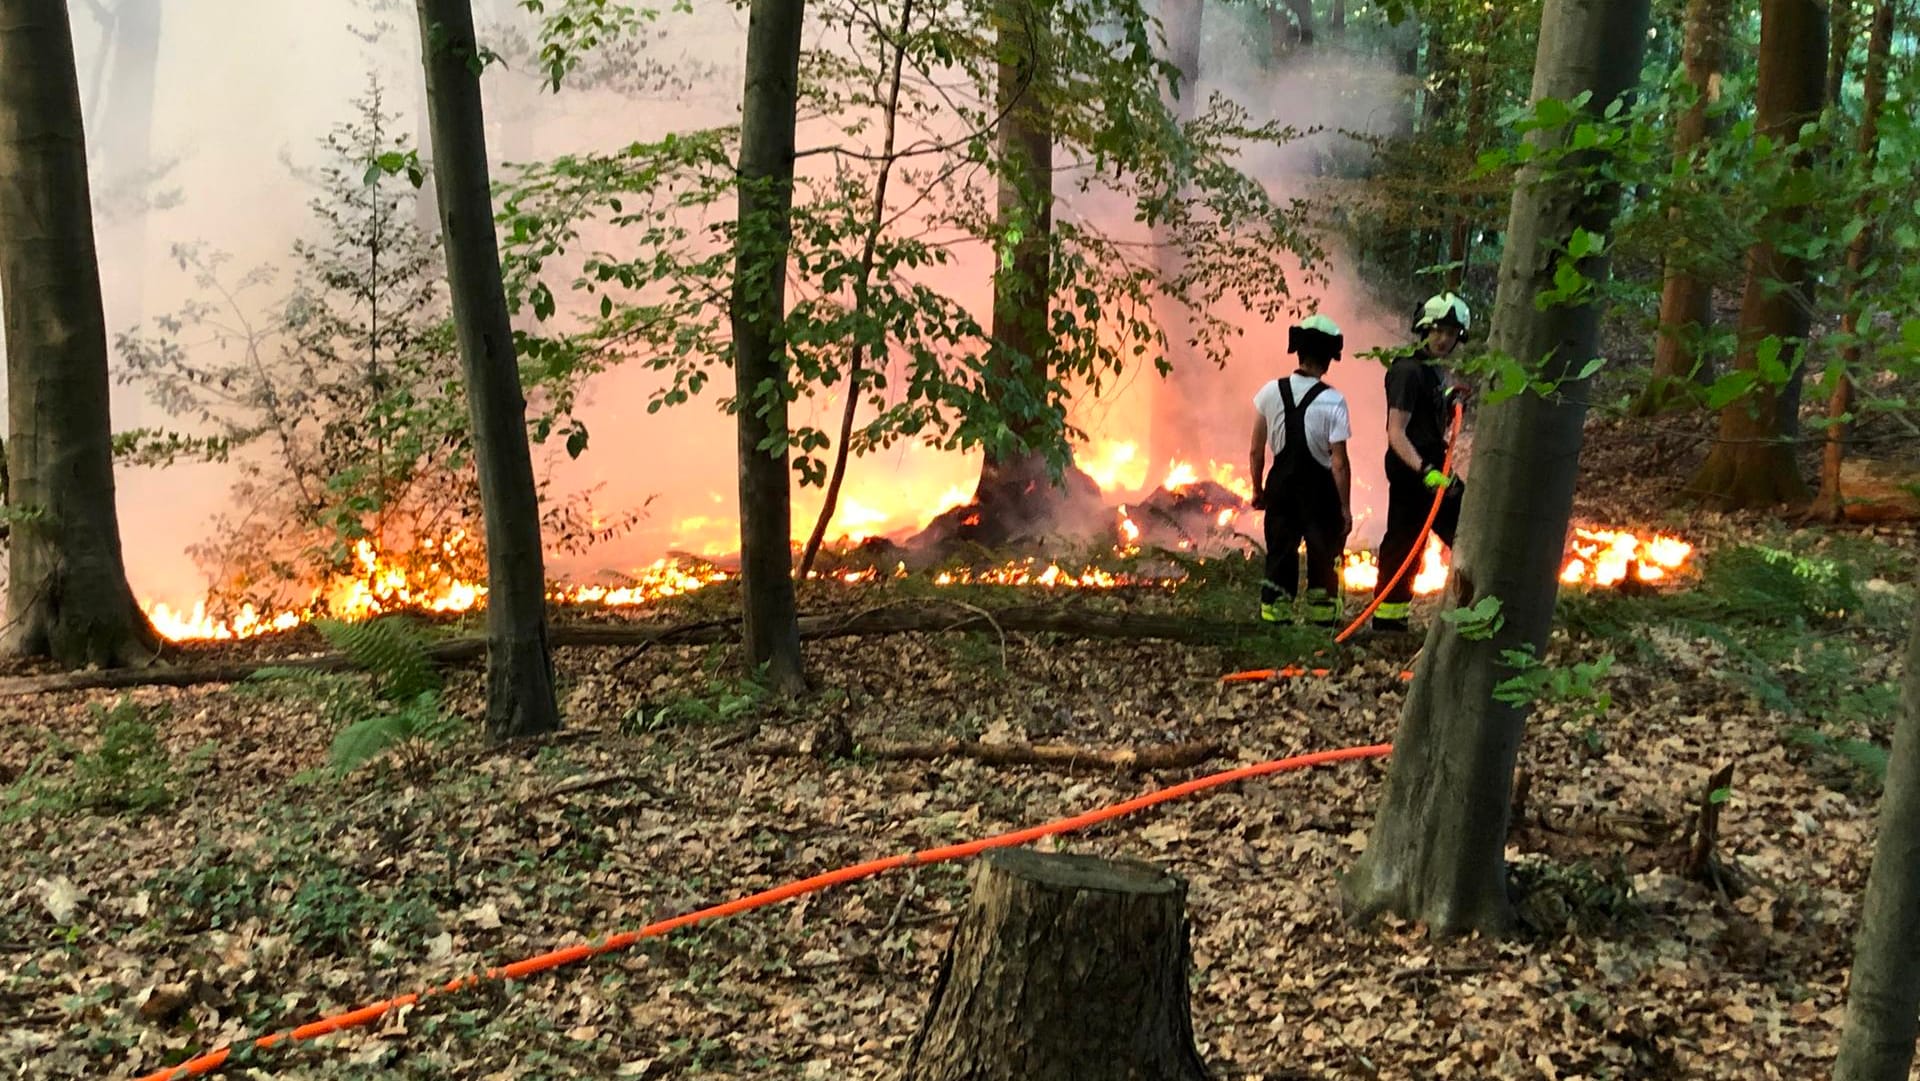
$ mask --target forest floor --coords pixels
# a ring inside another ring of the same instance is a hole
[[[808,644],[816,692],[799,705],[774,704],[735,677],[728,647],[563,650],[558,658],[569,728],[555,739],[499,748],[437,729],[345,777],[326,769],[340,727],[373,708],[366,676],[314,676],[179,690],[52,693],[0,702],[0,1059],[16,1077],[137,1076],[204,1049],[854,862],[1048,821],[1233,764],[1392,739],[1413,641],[1374,640],[1329,653],[1331,677],[1223,687],[1222,673],[1299,656],[1297,635],[1211,646],[985,633],[873,637]],[[1059,848],[1155,860],[1186,879],[1194,931],[1193,1014],[1200,1053],[1218,1078],[1795,1078],[1824,1075],[1836,1045],[1857,906],[1872,849],[1876,752],[1888,737],[1916,560],[1912,527],[1813,529],[1673,509],[1643,442],[1615,440],[1614,460],[1591,462],[1581,516],[1615,526],[1671,529],[1701,544],[1702,573],[1661,594],[1569,594],[1549,660],[1562,671],[1611,653],[1607,707],[1566,696],[1543,702],[1521,752],[1528,797],[1509,846],[1524,923],[1512,939],[1430,941],[1419,928],[1389,921],[1358,928],[1342,917],[1339,878],[1362,847],[1386,765],[1356,762],[1246,783],[1060,839]],[[926,1006],[939,958],[966,898],[969,867],[957,863],[884,876],[684,932],[528,980],[434,1000],[361,1031],[266,1052],[229,1076],[882,1078],[896,1070]],[[1159,774],[921,762],[760,755],[757,739],[803,740],[837,719],[860,741],[952,736],[1121,749],[1216,741],[1227,750],[1207,767]],[[1682,875],[1687,834],[1714,770],[1731,763],[1718,856],[1745,881],[1727,893]],[[1210,611],[1197,594],[1220,585],[1062,600],[1106,610]],[[896,585],[807,589],[808,612],[887,604]],[[727,596],[709,590],[638,617],[670,623],[710,615]],[[442,704],[457,715],[478,716],[479,672],[453,671]],[[320,648],[308,631],[276,642],[224,647],[223,657]],[[971,603],[1034,603],[1035,590],[980,590]]]

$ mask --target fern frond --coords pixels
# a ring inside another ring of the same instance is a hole
[[[410,702],[423,693],[437,692],[442,687],[439,674],[427,652],[425,635],[408,620],[394,615],[365,622],[317,621],[316,626],[332,645],[344,652],[354,665],[372,674],[380,694],[391,701]]]

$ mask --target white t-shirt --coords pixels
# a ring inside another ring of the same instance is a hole
[[[1351,436],[1349,409],[1344,397],[1329,385],[1311,404],[1302,419],[1310,455],[1322,466],[1331,467],[1331,444],[1346,442]],[[1276,381],[1264,382],[1254,398],[1254,406],[1267,423],[1269,451],[1277,457],[1284,449],[1286,441],[1285,406]],[[1317,380],[1311,377],[1295,374],[1288,377],[1296,409]]]

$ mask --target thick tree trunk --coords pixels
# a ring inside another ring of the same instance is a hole
[[[1513,773],[1528,710],[1494,701],[1492,691],[1511,672],[1499,659],[1506,649],[1545,649],[1571,509],[1589,387],[1574,376],[1596,352],[1600,309],[1593,306],[1535,309],[1534,296],[1552,286],[1557,256],[1577,227],[1605,235],[1616,209],[1617,191],[1586,192],[1578,175],[1545,176],[1531,165],[1517,178],[1489,348],[1542,367],[1547,378],[1566,378],[1554,397],[1527,393],[1485,409],[1447,595],[1448,607],[1469,607],[1488,595],[1499,599],[1505,623],[1490,639],[1470,640],[1444,619],[1433,623],[1400,723],[1387,788],[1365,852],[1347,882],[1348,898],[1361,916],[1388,910],[1426,923],[1433,933],[1504,930],[1512,921],[1504,858]],[[1567,100],[1590,90],[1594,112],[1633,88],[1641,65],[1649,0],[1548,0],[1543,13],[1531,96]],[[1603,282],[1609,268],[1605,256],[1584,259],[1581,273]],[[1565,139],[1572,126],[1528,135],[1536,144]]]
[[[495,234],[476,43],[469,0],[417,0],[441,219],[455,327],[464,368],[482,502],[488,570],[488,731],[496,738],[516,738],[559,728],[548,634],[540,515],[527,438],[524,394],[520,383]]]
[[[1830,105],[1838,105],[1841,99],[1856,26],[1857,0],[1829,0],[1829,38],[1830,46],[1825,75],[1823,100]]]
[[[1040,416],[1047,407],[1052,213],[1052,130],[1043,88],[1047,73],[1048,40],[1045,5],[1037,0],[995,0],[994,17],[998,40],[997,105],[1002,118],[998,133],[999,176],[997,196],[998,232],[1007,246],[994,271],[989,364],[1003,401],[1015,411],[1010,419],[1011,446],[988,446],[975,501],[989,506],[1007,494],[1044,498],[1047,485],[1043,456],[1034,448],[1041,431]]]
[[[1833,1081],[1907,1081],[1913,1056],[1920,1012],[1920,612],[1917,608],[1905,664],[1902,710],[1897,720],[1886,780],[1874,856],[1866,891],[1849,990],[1847,1017]]]
[[[1858,336],[1862,312],[1859,291],[1860,278],[1871,253],[1875,231],[1870,199],[1863,196],[1854,209],[1866,225],[1849,245],[1842,311],[1840,372],[1831,392],[1819,490],[1814,502],[1813,517],[1836,522],[1844,518],[1845,508],[1841,474],[1853,394],[1851,374],[1863,358]],[[1886,94],[1886,82],[1895,18],[1895,0],[1878,0],[1873,17],[1863,85],[1863,110],[1857,143],[1862,168],[1870,172],[1878,154],[1878,125]]]
[[[927,1019],[911,1046],[902,1081],[1029,1081],[1070,1078],[1079,1081],[1200,1081],[1208,1076],[1195,1047],[1189,1008],[1190,929],[1184,914],[1186,884],[1150,865],[1019,849],[990,852],[977,867],[973,897],[943,960]]]
[[[1196,328],[1192,310],[1177,297],[1156,293],[1153,304],[1155,320],[1166,341],[1165,358],[1171,369],[1155,387],[1149,422],[1147,459],[1150,472],[1164,469],[1173,459],[1194,457],[1193,441],[1205,430],[1196,407],[1202,402],[1208,373],[1193,342]],[[1165,0],[1160,11],[1169,62],[1179,69],[1178,81],[1171,87],[1167,103],[1176,119],[1184,124],[1196,116],[1204,0]],[[1153,232],[1155,268],[1163,283],[1179,281],[1186,272],[1187,257],[1167,228],[1156,226]],[[1149,485],[1158,478],[1151,472],[1147,478]]]
[[[1727,510],[1805,503],[1809,494],[1800,474],[1791,437],[1796,428],[1802,357],[1811,322],[1808,290],[1812,282],[1806,263],[1762,241],[1749,250],[1740,319],[1736,368],[1757,372],[1759,352],[1769,340],[1779,344],[1779,359],[1792,373],[1783,386],[1760,381],[1751,394],[1721,410],[1718,440],[1688,489]],[[1758,70],[1757,117],[1760,129],[1782,146],[1792,146],[1803,124],[1818,117],[1827,55],[1825,8],[1815,0],[1765,0],[1762,6],[1762,28]],[[1779,210],[1783,223],[1803,217],[1804,207]]]
[[[1686,400],[1684,384],[1705,372],[1698,349],[1698,339],[1711,321],[1712,283],[1674,260],[1665,268],[1653,369],[1647,388],[1635,403],[1635,415],[1648,416]],[[1694,169],[1699,147],[1711,133],[1709,110],[1719,99],[1732,11],[1732,0],[1688,0],[1683,51],[1685,76],[1696,97],[1675,125],[1674,148],[1675,161],[1690,172]]]
[[[743,597],[747,664],[783,694],[805,689],[792,572],[788,407],[790,392],[783,337],[787,260],[790,247],[798,77],[805,0],[753,0],[749,20],[739,168],[739,249],[731,305],[735,358]]]
[[[145,664],[153,659],[158,638],[133,598],[124,569],[112,468],[107,345],[74,53],[66,5],[56,0],[7,0],[0,12],[0,305],[5,311],[12,507],[31,516],[14,522],[10,543],[7,620],[0,638],[0,653],[51,657],[67,666]]]

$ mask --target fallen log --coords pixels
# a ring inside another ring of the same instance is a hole
[[[852,613],[808,616],[799,620],[802,639],[813,640],[893,634],[994,630],[1004,633],[1054,633],[1072,637],[1164,640],[1206,644],[1264,632],[1264,624],[1095,611],[1077,607],[1029,606],[992,610],[955,602],[935,601],[922,604],[885,606]],[[141,669],[93,670],[38,677],[0,678],[0,696],[87,690],[191,686],[243,682],[266,671],[339,672],[354,667],[346,655],[333,652],[267,661],[200,664],[157,664]],[[548,638],[554,647],[631,647],[643,645],[699,645],[736,641],[740,629],[737,621],[705,621],[682,625],[598,625],[553,627]],[[486,638],[473,635],[434,643],[425,650],[435,663],[451,665],[484,659]]]
[[[859,744],[859,753],[882,761],[930,761],[964,757],[992,766],[1026,765],[1065,768],[1095,768],[1119,772],[1140,772],[1188,769],[1217,757],[1223,749],[1217,743],[1177,744],[1137,749],[1099,749],[1060,744],[992,743],[952,739],[923,742],[871,742]],[[803,743],[767,742],[748,745],[748,752],[775,757],[818,757],[812,748]]]

